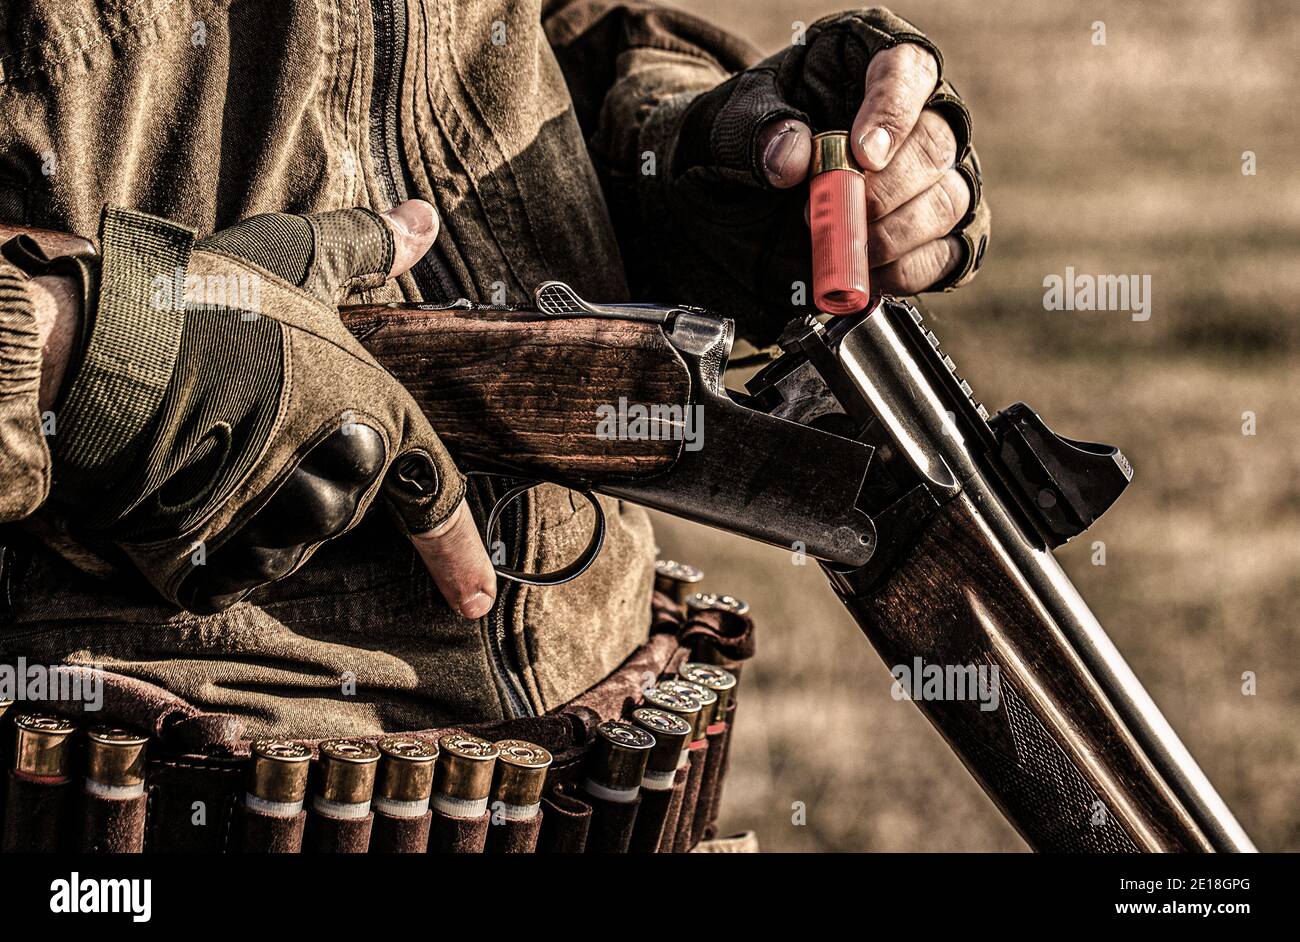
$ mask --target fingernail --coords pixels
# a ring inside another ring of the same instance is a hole
[[[865,156],[873,164],[875,169],[883,168],[887,160],[892,140],[890,133],[884,127],[877,127],[863,134],[859,142]]]
[[[766,172],[780,180],[784,179],[783,173],[797,143],[797,139],[794,128],[787,127],[779,132],[768,144],[763,155],[763,165]]]
[[[428,204],[416,201],[407,201],[388,211],[385,215],[396,222],[406,233],[412,236],[422,236],[426,234],[434,227],[434,213]]]
[[[493,599],[483,592],[478,592],[461,602],[458,608],[461,615],[466,618],[477,619],[486,615],[493,605]]]

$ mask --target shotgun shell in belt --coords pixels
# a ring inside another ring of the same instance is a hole
[[[700,717],[696,729],[696,738],[704,738],[708,727],[717,719],[717,707],[720,699],[715,692],[699,684],[678,678],[661,682],[658,687],[663,690],[680,693],[695,694],[701,705]]]
[[[681,603],[685,594],[686,587],[701,582],[704,577],[703,571],[695,566],[672,560],[656,560],[655,589],[666,594],[676,602]]]
[[[415,737],[393,736],[382,739],[379,744],[380,758],[374,800],[376,810],[393,817],[408,818],[421,818],[428,811],[433,783],[435,763],[440,751],[435,743]]]
[[[472,735],[455,733],[444,735],[439,741],[440,755],[436,765],[432,801],[433,806],[442,813],[456,818],[478,818],[487,810],[494,770],[499,751],[494,743]]]
[[[720,720],[725,719],[737,682],[736,676],[724,668],[699,662],[688,662],[679,670],[679,675],[682,680],[697,684],[713,691],[717,696],[716,718]]]
[[[312,750],[306,746],[288,741],[266,739],[253,742],[251,753],[250,782],[244,803],[252,810],[278,817],[293,817],[301,811],[306,792]]]
[[[352,819],[363,818],[369,815],[380,752],[377,747],[365,741],[352,739],[336,739],[321,742],[319,746],[319,787],[313,799],[313,808],[317,813],[336,819]]]
[[[127,729],[100,726],[91,729],[87,735],[87,768],[84,788],[87,793],[106,798],[119,799],[134,798],[144,793],[146,737]]]
[[[693,733],[700,725],[702,706],[700,699],[692,693],[665,689],[660,684],[643,689],[642,699],[646,707],[662,710],[679,716],[692,726],[692,739],[697,738]]]
[[[18,775],[30,779],[47,780],[54,783],[66,780],[71,766],[71,738],[76,729],[75,724],[61,717],[43,714],[26,714],[15,717],[16,730],[15,770]]]
[[[672,788],[676,770],[688,761],[687,750],[693,731],[692,724],[677,714],[655,708],[644,707],[634,710],[631,716],[633,723],[653,736],[657,742],[650,752],[642,783],[643,788],[654,790],[664,790]]]
[[[552,754],[541,746],[522,740],[505,740],[495,743],[499,751],[492,790],[492,810],[507,820],[529,820],[537,814],[548,768],[552,762]]]
[[[850,154],[847,132],[827,132],[814,136],[809,210],[812,245],[813,288],[815,303],[819,310],[836,315],[852,314],[866,307],[870,298],[867,246],[867,209],[865,177]]]
[[[740,615],[746,614],[749,610],[749,604],[741,599],[727,595],[721,595],[713,593],[696,593],[686,598],[686,604],[689,609],[700,611],[718,610],[731,612]]]
[[[594,797],[617,803],[631,802],[636,799],[643,779],[649,754],[655,745],[655,737],[631,723],[619,720],[608,720],[598,726],[588,759],[585,789]]]

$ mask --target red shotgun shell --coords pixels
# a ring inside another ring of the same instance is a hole
[[[818,310],[837,315],[852,314],[867,307],[870,297],[867,245],[867,224],[865,178],[850,154],[847,132],[826,132],[815,136],[810,196],[814,300]]]

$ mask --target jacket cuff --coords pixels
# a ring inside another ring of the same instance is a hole
[[[56,454],[60,464],[60,485],[104,487],[131,462],[163,400],[177,359],[184,322],[185,278],[194,237],[194,231],[159,218],[111,207],[105,211],[101,225],[102,262],[92,329],[60,411]]]
[[[14,521],[31,515],[45,500],[49,492],[51,459],[42,430],[38,403],[41,367],[41,346],[34,310],[25,275],[14,267],[0,260],[0,523]]]

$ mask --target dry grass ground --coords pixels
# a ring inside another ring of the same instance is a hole
[[[1300,677],[1297,673],[1297,602],[1300,598],[1300,423],[1295,385],[1300,375],[1300,129],[1294,97],[1300,87],[1300,8],[1289,2],[949,2],[901,0],[895,10],[923,27],[945,51],[949,75],[970,102],[995,218],[988,260],[975,284],[929,303],[944,343],[991,407],[1024,398],[1065,434],[1121,443],[1138,470],[1130,492],[1087,538],[1059,555],[1113,637],[1261,849],[1300,851]],[[812,567],[794,567],[788,554],[662,517],[658,539],[665,552],[705,567],[708,587],[748,598],[765,630],[746,682],[723,824],[730,829],[755,828],[769,850],[1019,850],[1024,846],[914,708],[889,696],[890,677]],[[1151,274],[1154,315],[1144,324],[1122,314],[1045,312],[1042,280],[1069,265],[1080,272]],[[812,21],[836,5],[802,0],[692,0],[682,3],[771,50],[789,42],[793,20]],[[1106,566],[1090,564],[1092,539],[1106,542]],[[1243,696],[1241,675],[1257,674],[1258,695]],[[1242,175],[1242,152],[1256,154],[1257,175]],[[1244,411],[1257,415],[1257,435],[1242,435]],[[1105,23],[1106,46],[1091,44],[1093,22]],[[806,825],[792,824],[794,802],[807,806]]]

